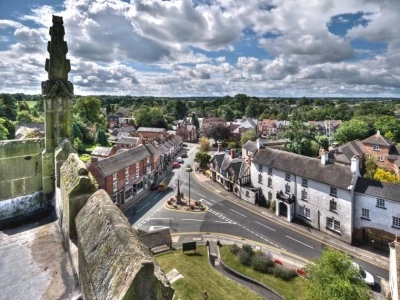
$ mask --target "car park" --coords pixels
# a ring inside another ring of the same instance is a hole
[[[173,163],[173,168],[180,168],[180,163],[176,161]]]

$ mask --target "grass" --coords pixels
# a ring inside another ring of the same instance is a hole
[[[37,101],[26,101],[30,109],[34,108],[34,107],[37,103]]]
[[[236,256],[231,253],[228,246],[220,248],[221,257],[225,264],[226,264],[233,269],[264,284],[274,290],[283,297],[287,300],[298,300],[305,299],[309,283],[306,279],[298,277],[295,278],[290,281],[283,281],[282,279],[275,277],[271,274],[264,274],[256,271],[250,267],[242,265],[238,260]]]
[[[91,156],[89,154],[83,153],[85,154],[80,154],[79,156],[80,160],[84,161],[82,162],[87,162],[91,160]]]
[[[158,261],[165,273],[167,273],[173,269],[176,269],[185,277],[176,281],[172,285],[175,290],[176,298],[184,300],[195,299],[203,300],[203,293],[207,290],[208,299],[222,299],[226,300],[243,299],[263,299],[252,291],[226,278],[211,267],[208,261],[207,251],[205,246],[197,246],[197,255],[192,251],[184,253],[180,249],[167,254],[156,256],[156,260]]]

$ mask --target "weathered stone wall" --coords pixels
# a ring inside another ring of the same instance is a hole
[[[67,242],[70,237],[76,236],[76,232],[75,219],[79,212],[84,206],[89,198],[97,189],[97,187],[93,180],[90,176],[85,164],[81,161],[76,153],[71,153],[62,165],[60,171],[60,192],[56,194],[56,211],[62,230],[64,236]]]
[[[78,236],[79,260],[79,268],[80,278],[83,295],[86,300],[119,299],[139,299],[143,300],[166,299],[172,299],[174,292],[164,274],[146,246],[141,243],[138,236],[120,210],[114,205],[109,196],[104,190],[97,190],[90,198],[78,215],[76,221]]]
[[[38,191],[42,190],[42,158],[41,154],[44,148],[44,139],[28,139],[24,140],[16,140],[0,141],[0,201],[6,199],[32,194]]]

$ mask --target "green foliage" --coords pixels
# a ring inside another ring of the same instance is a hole
[[[107,146],[109,145],[106,134],[105,134],[104,130],[100,129],[99,128],[96,134],[95,142],[100,144],[102,146]]]
[[[180,100],[177,100],[175,103],[174,107],[175,113],[175,117],[178,119],[182,119],[186,117],[187,115],[188,109],[186,104],[187,103]]]
[[[266,256],[261,255],[257,255],[253,257],[252,261],[252,265],[253,269],[259,272],[264,273],[271,273],[272,269],[274,265],[274,262],[266,257]]]
[[[341,299],[364,300],[370,299],[369,289],[359,276],[358,272],[351,264],[351,260],[349,256],[336,250],[330,249],[326,249],[322,254],[314,263],[307,265],[306,270],[310,278],[310,288],[306,299],[328,299],[337,300]]]
[[[377,169],[373,177],[376,181],[377,180],[384,182],[393,183],[399,183],[398,177],[397,176],[394,172],[388,171],[382,168],[377,168]]]
[[[297,277],[297,274],[295,270],[288,270],[275,266],[273,269],[273,275],[276,277],[281,279],[285,281],[289,281],[294,278]]]
[[[248,266],[250,266],[252,262],[252,255],[248,252],[242,249],[241,249],[238,254],[238,259],[241,264]]]
[[[25,111],[23,110],[30,112],[30,108],[27,102],[24,100],[25,101],[19,102],[19,111]]]
[[[4,118],[0,118],[0,140],[7,140],[9,135],[9,131],[8,130],[4,125],[6,121],[6,119]]]
[[[221,122],[217,122],[219,123],[214,123],[207,126],[203,129],[203,132],[206,137],[214,139],[216,141],[224,141],[228,139],[230,134],[228,126],[227,125]]]
[[[379,116],[386,115],[390,116],[391,114],[393,117],[394,113],[393,111],[390,107],[383,105],[382,104],[382,103],[377,102],[373,102],[367,101],[369,102],[363,102],[356,108],[355,112],[355,116],[363,116],[370,115]]]
[[[78,138],[74,138],[74,142],[73,143],[75,147],[78,151],[79,152],[81,153],[85,151],[85,148],[83,142]]]
[[[242,250],[248,253],[252,256],[254,255],[254,251],[251,245],[247,244],[245,244],[242,246]]]
[[[276,211],[276,202],[277,201],[273,200],[270,205],[271,210],[274,212]]]
[[[30,112],[26,110],[22,110],[17,113],[17,119],[16,117],[17,124],[31,123],[33,122],[42,123],[43,121],[43,119],[39,117],[40,118],[35,118]]]
[[[323,149],[328,150],[329,146],[329,140],[328,136],[324,135],[319,135],[321,136],[316,136],[316,140],[319,146],[320,147],[325,148]]]
[[[208,153],[204,152],[197,152],[195,156],[195,157],[194,161],[198,163],[199,163],[200,168],[204,168],[203,169],[207,168],[207,166],[211,158],[211,157]]]
[[[98,98],[91,96],[86,97],[78,98],[74,106],[74,111],[82,120],[85,124],[94,124],[99,123],[100,119],[100,114],[101,102]]]
[[[235,118],[235,114],[231,107],[227,106],[221,106],[220,109],[220,114],[222,118],[226,121],[233,121]]]
[[[195,129],[199,129],[200,125],[199,127],[199,122],[197,117],[195,113],[193,111],[191,118],[192,116],[192,121],[193,125],[197,128]]]
[[[257,137],[255,130],[248,130],[244,132],[243,131],[241,138],[241,144],[244,145],[247,141],[251,140],[252,141],[256,141]]]
[[[335,142],[342,144],[353,140],[360,139],[360,140],[364,139],[369,136],[370,132],[369,125],[365,122],[357,119],[353,119],[351,120],[343,123],[334,134],[334,138]]]
[[[287,126],[283,136],[290,140],[284,146],[284,150],[298,154],[311,156],[314,154],[312,150],[312,146],[311,142],[315,139],[315,127],[305,124],[301,121],[297,120],[293,120],[291,124]]]
[[[7,94],[0,94],[0,117],[10,119],[8,120],[15,121],[16,119],[17,113],[16,109],[17,107],[16,102],[17,102],[11,95]]]
[[[388,138],[396,142],[400,142],[400,121],[394,116],[381,116],[376,119],[374,126],[375,130],[378,130]]]
[[[163,128],[167,128],[167,124],[165,120],[164,116],[158,107],[153,107],[143,106],[134,112],[135,124],[139,127],[150,127]]]
[[[237,244],[233,244],[229,246],[229,249],[232,254],[237,255],[241,249]]]
[[[364,163],[364,177],[366,178],[373,179],[374,177],[375,171],[376,173],[377,166],[373,158],[367,158]]]
[[[4,139],[12,140],[10,139],[15,139],[15,126],[13,122],[6,118],[0,118],[0,122],[1,126],[2,126],[6,129],[8,133],[6,138]]]
[[[83,136],[81,131],[77,123],[73,122],[73,137],[76,138],[80,139],[81,141],[83,140]]]
[[[208,138],[206,137],[201,137],[199,140],[199,144],[200,152],[204,152],[205,153],[209,152],[211,147],[210,146],[210,142]]]
[[[239,147],[238,143],[236,141],[232,141],[227,143],[227,148],[230,149],[235,149]]]

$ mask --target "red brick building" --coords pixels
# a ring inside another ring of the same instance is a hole
[[[141,137],[147,139],[159,138],[162,139],[166,137],[167,135],[167,130],[164,128],[157,128],[143,127],[139,127],[136,132],[136,136],[139,137]]]

